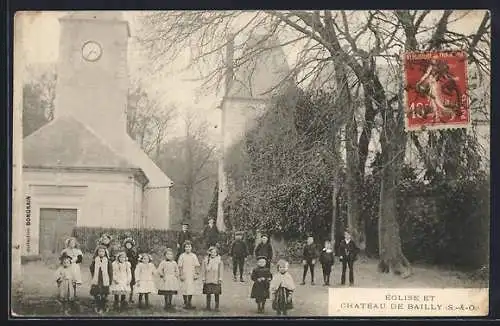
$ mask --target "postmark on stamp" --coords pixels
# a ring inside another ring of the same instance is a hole
[[[440,51],[438,52],[408,52],[403,55],[404,65],[405,91],[406,95],[405,104],[405,126],[407,131],[427,129],[467,128],[471,122],[470,115],[468,95],[467,64],[467,54],[462,51]]]

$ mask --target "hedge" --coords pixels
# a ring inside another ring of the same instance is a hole
[[[83,252],[93,252],[96,246],[97,241],[103,232],[111,235],[113,239],[111,245],[114,250],[123,250],[122,243],[125,238],[129,235],[135,240],[137,249],[139,253],[146,252],[156,256],[162,256],[166,248],[172,248],[175,252],[177,249],[177,238],[180,231],[172,230],[150,229],[140,229],[136,228],[132,229],[103,228],[99,227],[74,227],[72,234],[78,241]],[[193,251],[198,254],[205,255],[205,244],[201,232],[192,232],[193,238]],[[220,233],[220,252],[222,256],[227,253],[230,240],[225,233]]]

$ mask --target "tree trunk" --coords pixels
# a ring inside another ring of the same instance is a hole
[[[380,193],[379,216],[378,226],[379,236],[379,272],[387,273],[392,270],[395,274],[407,277],[411,275],[411,267],[408,261],[402,251],[401,241],[399,231],[399,227],[397,219],[396,200],[396,189],[397,171],[389,166],[384,166],[382,174]]]
[[[349,116],[346,126],[346,172],[347,176],[346,180],[348,215],[347,223],[349,231],[354,241],[359,244],[360,248],[364,250],[366,247],[364,231],[360,228],[361,222],[360,198],[359,194],[360,182],[358,167],[359,167],[358,146],[358,136],[357,125],[355,117],[355,110],[353,103],[348,81],[345,67],[340,64],[335,67],[335,73],[339,103],[339,107],[344,107],[346,112]]]
[[[363,252],[366,247],[365,234],[361,217],[359,186],[359,180],[360,182],[358,167],[357,144],[357,127],[354,115],[354,110],[352,110],[352,116],[346,127],[346,172],[347,180],[346,184],[347,196],[348,218],[348,228],[354,240]]]
[[[338,183],[337,185],[338,180],[335,180],[333,184],[332,195],[332,216],[330,234],[330,238],[332,242],[332,244],[335,244],[336,239],[336,228],[335,230],[337,218],[338,213],[337,204],[337,197],[339,192],[339,188]]]
[[[374,82],[375,96],[382,105],[383,128],[380,136],[380,140],[382,155],[382,161],[378,228],[379,234],[379,271],[386,273],[390,271],[405,278],[410,276],[412,273],[411,265],[403,253],[397,218],[398,214],[397,209],[397,182],[400,176],[401,168],[404,162],[406,138],[404,130],[403,90],[401,87],[399,93],[398,110],[394,110],[385,99],[385,95],[382,87],[380,83]]]

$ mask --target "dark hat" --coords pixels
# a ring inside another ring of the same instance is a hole
[[[268,258],[265,256],[259,256],[258,255],[257,260],[263,259],[267,261]]]
[[[262,236],[260,237],[264,237],[269,238],[269,236],[265,233],[264,233],[260,235]]]
[[[133,238],[129,237],[128,237],[124,239],[123,242],[123,244],[124,248],[126,244],[129,243],[133,246],[135,246],[135,240]]]
[[[112,240],[112,236],[108,233],[105,232],[101,234],[100,239],[104,238],[105,237],[110,238],[108,239]]]
[[[244,235],[244,232],[242,231],[237,231],[236,230],[235,235]]]
[[[184,223],[183,221],[181,225],[184,225],[189,226],[189,223],[186,221],[184,221]]]

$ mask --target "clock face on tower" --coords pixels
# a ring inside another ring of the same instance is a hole
[[[83,44],[82,49],[82,56],[86,61],[90,61],[91,62],[99,60],[102,54],[102,49],[99,43],[98,43],[94,41],[88,41]]]

